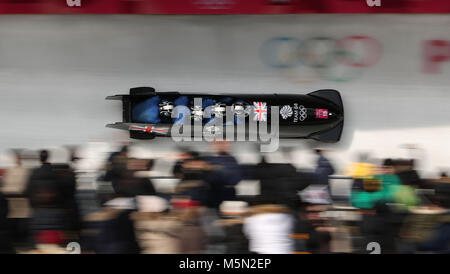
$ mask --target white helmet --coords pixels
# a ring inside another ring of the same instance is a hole
[[[164,101],[163,102],[159,104],[159,111],[161,116],[163,116],[170,117],[172,112],[174,108],[174,106],[172,102]]]
[[[246,105],[242,102],[237,103],[233,104],[232,108],[235,115],[243,115],[248,116],[251,112],[251,107],[250,105]]]
[[[201,121],[203,118],[203,110],[201,106],[194,106],[192,107],[191,108],[191,114],[192,118],[196,121]]]
[[[222,103],[218,103],[213,106],[212,107],[212,111],[211,109],[212,114],[213,114],[217,117],[223,117],[225,115],[226,109],[226,104]]]

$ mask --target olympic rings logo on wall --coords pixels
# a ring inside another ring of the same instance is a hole
[[[295,81],[312,81],[318,79],[341,82],[349,81],[360,76],[363,69],[375,65],[380,59],[382,55],[382,45],[374,38],[367,36],[348,36],[341,39],[336,39],[328,37],[313,37],[306,40],[290,37],[277,37],[269,39],[262,44],[260,51],[260,55],[263,62],[267,65],[274,68],[282,69],[287,72],[289,77],[293,77]],[[308,69],[313,73],[305,78],[305,72],[294,72],[300,68]]]

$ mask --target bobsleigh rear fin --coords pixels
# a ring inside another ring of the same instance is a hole
[[[104,99],[109,100],[115,100],[122,101],[122,110],[123,108],[122,115],[122,121],[125,122],[130,122],[131,120],[131,111],[130,96],[128,95],[115,95],[111,96],[108,96]]]
[[[321,90],[318,90],[307,94],[309,95],[321,98],[322,99],[326,100],[335,104],[339,107],[340,110],[343,110],[343,105],[342,100],[340,94],[337,90],[329,89],[325,89]]]
[[[124,130],[129,130],[129,127],[133,124],[129,123],[118,122],[111,124],[107,124],[106,127],[111,128],[119,129]]]
[[[111,95],[113,96],[108,96],[104,99],[109,100],[122,100],[124,96],[127,96],[125,95]]]
[[[149,126],[156,127],[160,126],[160,124],[156,124],[138,123],[120,122],[114,122],[116,123],[108,124],[105,126],[109,128],[114,128],[118,129],[134,131],[132,130],[141,130],[140,127],[145,127]]]
[[[343,129],[344,121],[341,121],[334,127],[330,129],[311,134],[309,138],[319,141],[323,142],[332,143],[338,142],[340,140]]]

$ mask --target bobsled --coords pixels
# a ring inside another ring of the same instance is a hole
[[[114,95],[106,97],[107,100],[120,100],[122,104],[122,121],[106,125],[107,127],[129,131],[131,139],[152,139],[158,136],[171,137],[173,126],[201,123],[204,127],[203,131],[215,134],[228,128],[244,125],[244,129],[248,131],[252,130],[251,123],[266,124],[268,128],[275,120],[278,124],[279,138],[313,139],[322,142],[334,143],[340,140],[344,123],[344,110],[341,96],[338,91],[331,89],[324,89],[304,94],[280,94],[276,93],[266,94],[253,93],[231,94],[215,94],[168,92],[157,92],[151,87],[136,87],[130,89],[128,94]],[[223,120],[223,128],[213,121],[219,119]]]

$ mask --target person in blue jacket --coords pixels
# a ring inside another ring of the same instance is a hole
[[[329,183],[328,177],[333,174],[335,173],[335,171],[332,165],[328,159],[324,156],[324,152],[320,149],[315,149],[315,152],[318,157],[315,172],[317,180],[316,183],[322,185],[328,185]]]
[[[241,181],[242,177],[240,166],[234,157],[230,153],[230,144],[226,141],[216,141],[212,143],[212,147],[214,154],[209,156],[203,157],[203,160],[215,167],[205,174],[204,180],[207,186],[207,190],[208,194],[205,202],[208,207],[217,209],[222,202],[225,201],[236,200],[236,195],[235,186]]]

